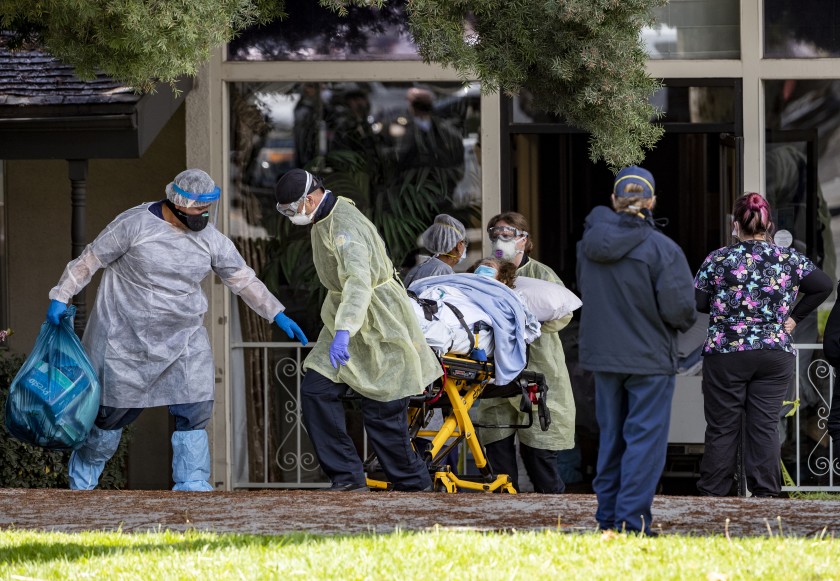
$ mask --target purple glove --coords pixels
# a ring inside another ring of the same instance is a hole
[[[345,330],[337,330],[329,349],[330,360],[333,367],[337,369],[341,365],[345,365],[350,358],[350,355],[348,351],[349,339],[349,331]]]

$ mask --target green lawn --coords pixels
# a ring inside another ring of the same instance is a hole
[[[367,579],[371,580],[450,579],[454,580],[491,579],[506,580],[559,579],[695,579],[714,581],[737,579],[839,579],[840,542],[828,536],[804,538],[783,537],[775,530],[772,536],[728,540],[723,536],[703,537],[669,536],[649,538],[626,535],[575,534],[548,532],[492,533],[444,531],[417,533],[370,534],[350,536],[260,536],[190,532],[69,534],[6,530],[0,532],[0,580],[61,579],[193,579],[205,581],[220,579]]]

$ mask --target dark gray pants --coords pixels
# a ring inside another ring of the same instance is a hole
[[[753,350],[733,353],[708,355],[704,356],[703,373],[704,412],[707,425],[705,435],[705,449],[700,468],[701,475],[697,485],[701,493],[713,496],[726,496],[732,488],[736,468],[737,448],[740,440],[741,416],[745,413],[743,458],[747,487],[754,496],[777,496],[781,490],[780,447],[778,427],[781,407],[794,371],[795,355],[779,350]]]
[[[321,467],[334,485],[365,484],[363,464],[347,431],[344,406],[341,397],[349,390],[346,384],[333,382],[315,371],[308,369],[301,386],[303,422],[317,454]],[[379,402],[360,395],[364,425],[368,439],[389,481],[395,490],[418,491],[430,487],[432,483],[426,464],[412,448],[408,432],[408,420],[407,415],[408,397],[388,402]]]
[[[520,442],[519,451],[528,476],[533,483],[534,491],[540,493],[559,494],[565,490],[565,485],[560,477],[557,465],[557,451],[533,448]],[[515,434],[485,446],[486,456],[495,474],[508,474],[515,489],[520,492],[518,480],[518,469],[516,455]]]

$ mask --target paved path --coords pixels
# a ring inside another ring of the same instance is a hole
[[[0,489],[0,528],[42,529],[69,532],[101,530],[145,531],[163,529],[182,531],[192,528],[206,531],[269,534],[300,532],[331,534],[372,532],[385,533],[396,529],[423,530],[438,526],[482,530],[558,529],[569,532],[594,531],[596,502],[593,495],[569,494],[562,495],[432,494],[387,492],[367,493],[333,493],[321,491],[266,491],[189,493],[165,491],[92,491]],[[791,535],[840,534],[840,501],[810,501],[786,499],[759,499],[658,496],[654,504],[654,527],[663,533],[724,534],[726,527],[732,536],[755,535],[780,534]]]

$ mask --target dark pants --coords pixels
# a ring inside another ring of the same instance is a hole
[[[834,454],[835,458],[840,456],[840,389],[835,387],[830,404],[830,410],[826,425],[828,433],[834,444]]]
[[[204,429],[211,418],[214,404],[212,400],[185,404],[175,404],[168,406],[170,415],[175,417],[176,431],[188,431]],[[105,430],[114,430],[122,428],[134,422],[146,408],[117,408],[102,405],[99,409],[95,422],[96,427]]]
[[[455,446],[442,460],[440,464],[443,466],[448,465],[453,473],[458,473],[459,450],[459,446]],[[414,437],[415,450],[421,455],[431,448],[432,442],[433,440],[421,437]],[[444,446],[448,444],[445,443]]]
[[[341,397],[348,391],[348,385],[341,383],[335,383],[313,370],[307,370],[301,386],[303,421],[322,468],[334,485],[355,484],[363,485],[366,481],[363,464],[347,431],[344,406]],[[395,490],[416,491],[428,488],[432,483],[426,464],[412,448],[408,432],[407,398],[386,402],[375,401],[360,395],[363,420],[368,439],[388,479],[393,485]]]
[[[527,473],[533,484],[535,493],[562,493],[566,487],[559,475],[557,463],[557,451],[533,448],[520,442],[519,451]],[[486,454],[488,460],[495,473],[509,475],[515,489],[519,492],[518,471],[514,434],[508,437],[485,446]]]
[[[705,448],[700,470],[701,475],[697,485],[699,492],[712,496],[725,496],[730,492],[735,475],[737,452],[741,431],[741,416],[745,413],[745,444],[743,455],[747,487],[754,496],[776,496],[781,492],[780,445],[778,428],[782,404],[794,371],[795,355],[779,350],[755,350],[732,353],[708,355],[704,357],[703,378],[704,412],[707,425],[705,435]]]
[[[592,484],[598,500],[596,518],[602,530],[613,529],[640,532],[650,532],[652,502],[665,462],[671,407],[675,383],[674,375],[638,375],[603,372],[595,372],[596,415],[600,431],[600,439],[597,463],[597,474]]]

